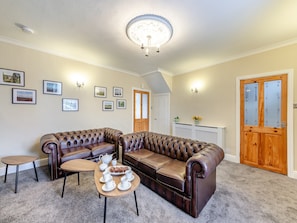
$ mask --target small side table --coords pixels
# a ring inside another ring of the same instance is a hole
[[[38,182],[38,177],[35,164],[35,160],[38,158],[35,156],[26,156],[20,155],[18,156],[7,156],[2,158],[1,160],[5,165],[6,163],[6,169],[5,174],[4,183],[6,183],[8,168],[9,165],[16,165],[16,170],[15,187],[15,193],[17,193],[18,180],[19,166],[23,164],[32,162],[34,167],[35,174],[37,182]]]
[[[64,179],[62,192],[61,197],[63,198],[65,186],[67,175],[67,173],[77,173],[78,175],[78,186],[79,184],[79,172],[87,172],[94,171],[97,165],[95,162],[89,160],[81,159],[75,159],[63,163],[60,167],[63,170],[64,174]]]

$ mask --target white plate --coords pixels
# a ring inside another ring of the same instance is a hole
[[[106,170],[104,170],[110,172],[111,175],[116,175],[114,176],[118,175],[122,175],[125,174],[125,171],[121,172],[112,172],[110,171],[112,167],[113,168],[115,167],[109,166],[111,167],[106,168]],[[116,166],[115,168],[120,168],[127,167],[128,169],[126,170],[131,170],[131,167],[129,166]]]
[[[134,175],[133,175],[127,180],[130,182],[134,180]],[[121,179],[126,177],[126,175],[121,178]]]
[[[113,186],[111,188],[107,188],[105,183],[102,187],[102,189],[103,191],[108,192],[113,190],[117,187],[116,186],[115,182],[113,182]]]
[[[131,188],[131,184],[132,183],[128,182],[128,187],[124,188],[122,187],[121,183],[117,184],[119,185],[117,186],[119,190],[123,190],[121,191],[127,190]]]

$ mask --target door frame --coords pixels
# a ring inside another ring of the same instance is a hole
[[[240,81],[242,80],[262,77],[279,75],[280,74],[288,74],[287,85],[287,122],[287,171],[288,169],[287,175],[292,178],[297,178],[297,172],[294,174],[294,156],[293,133],[293,83],[294,69],[288,69],[286,70],[274,71],[266,73],[254,74],[250,75],[240,76],[236,78],[236,149],[235,162],[240,163]]]
[[[151,112],[151,90],[146,89],[142,88],[138,88],[132,87],[132,95],[131,93],[132,101],[131,99],[132,103],[131,106],[132,114],[131,131],[132,133],[134,130],[134,90],[142,91],[150,93],[149,94],[149,131],[151,131],[151,116],[152,118],[151,114],[152,110]]]

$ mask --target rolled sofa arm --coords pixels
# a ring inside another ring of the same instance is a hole
[[[105,127],[104,129],[105,135],[104,133],[105,137],[105,140],[110,143],[118,143],[119,141],[120,134],[121,135],[124,133],[121,131],[116,129]]]
[[[57,149],[59,145],[59,143],[57,139],[54,135],[55,134],[46,134],[41,137],[40,142],[41,149],[44,153],[48,154],[53,153],[53,150],[57,150]]]
[[[186,167],[186,174],[189,178],[192,174],[192,170],[193,166],[198,163],[201,168],[197,173],[197,177],[201,178],[205,178],[211,174],[216,168],[220,162],[224,159],[224,151],[218,146],[214,144],[210,143],[206,145],[204,149],[200,151],[187,160]]]

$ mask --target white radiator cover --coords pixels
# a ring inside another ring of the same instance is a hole
[[[172,135],[175,136],[186,138],[194,139],[195,140],[202,141],[210,143],[213,143],[219,146],[223,149],[225,148],[225,127],[219,126],[196,125],[192,124],[182,123],[175,123],[175,121],[172,125]]]

